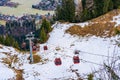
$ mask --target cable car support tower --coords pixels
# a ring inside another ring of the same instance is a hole
[[[29,40],[29,44],[30,52],[30,63],[33,63],[34,62],[33,58],[32,49],[32,40],[34,39],[34,35],[31,31],[30,33],[26,35],[26,40]]]

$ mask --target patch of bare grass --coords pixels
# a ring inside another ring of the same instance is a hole
[[[12,67],[12,63],[14,63],[18,62],[18,60],[17,55],[13,55],[15,56],[7,56],[7,58],[2,58],[3,61],[2,62],[6,64],[11,68]]]
[[[77,34],[75,35],[82,36],[93,35],[103,37],[110,37],[115,35],[115,31],[114,33],[115,28],[114,27],[115,23],[111,22],[107,22],[105,23],[94,23],[90,24],[87,26],[83,27],[75,25],[70,27],[67,31],[66,29],[66,32],[71,34],[72,35]]]
[[[7,56],[7,58],[2,58],[3,61],[2,62],[8,65],[9,68],[15,71],[16,75],[16,79],[14,80],[24,80],[23,77],[22,72],[23,74],[23,70],[18,70],[14,68],[16,67],[12,67],[12,63],[17,63],[18,61],[17,55],[12,55],[14,56],[7,55],[9,53],[3,53],[6,54]]]
[[[88,25],[84,27],[82,27],[77,25],[71,26],[68,30],[67,28],[66,32],[71,34],[72,35],[84,36],[93,35],[103,37],[111,37],[116,35],[116,30],[115,25],[116,23],[115,22],[111,22],[113,18],[113,16],[115,16],[119,14],[120,14],[120,9],[118,9],[116,10],[110,11],[110,12],[97,18],[90,20],[90,21],[89,25]],[[120,26],[117,26],[117,30],[119,30],[120,32]]]
[[[37,52],[38,51],[33,51],[32,54],[36,54]]]
[[[34,63],[37,63],[41,61],[41,57],[38,55],[33,55]]]
[[[23,77],[22,72],[23,74],[23,70],[19,70],[15,69],[16,75],[16,80],[24,80]]]
[[[117,9],[113,10],[103,15],[100,16],[100,17],[90,20],[93,22],[104,22],[104,21],[108,22],[112,20],[113,20],[113,16],[119,15],[120,13],[120,9]]]

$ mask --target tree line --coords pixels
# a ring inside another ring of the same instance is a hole
[[[38,29],[35,33],[35,37],[37,37],[38,38],[40,43],[43,43],[47,41],[49,37],[49,32],[51,32],[52,28],[51,29],[51,24],[47,19],[43,19],[42,22],[41,27],[40,25],[40,29]]]
[[[19,21],[17,21],[13,20],[15,21],[10,21],[6,22],[6,25],[4,29],[5,33],[0,35],[0,44],[2,44],[8,46],[12,46],[18,49],[24,50],[22,49],[28,50],[29,48],[29,43],[26,39],[26,35],[30,33],[31,32],[33,32],[35,35],[35,39],[32,41],[36,43],[40,42],[38,43],[42,43],[46,42],[49,37],[49,35],[48,35],[51,30],[52,30],[51,25],[51,24],[47,19],[43,19],[39,29],[37,31],[36,29],[35,20],[23,20],[22,23]],[[22,43],[26,43],[26,46],[24,48],[22,47]]]
[[[83,10],[84,11],[80,14],[82,14],[81,17],[81,21],[85,21],[99,16],[104,14],[114,9],[120,8],[120,0],[93,0],[93,4],[94,3],[92,7],[92,9],[90,9],[86,8],[87,4],[86,3],[87,0],[82,0]]]
[[[13,46],[15,48],[20,49],[18,42],[11,36],[5,35],[7,36],[1,35],[0,36],[0,44],[2,44],[8,46]]]
[[[75,7],[74,0],[62,0],[62,5],[57,7],[56,12],[55,10],[55,15],[54,19],[57,20],[67,21],[72,22],[81,22],[92,19],[93,18],[97,17],[108,12],[109,11],[113,10],[114,9],[120,8],[120,0],[92,0],[90,1],[94,4],[90,7],[88,6],[91,4],[86,3],[91,0],[84,0],[80,1],[82,2],[82,12],[78,13],[80,14],[75,14]]]

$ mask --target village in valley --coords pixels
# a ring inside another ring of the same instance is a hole
[[[15,16],[14,14],[12,15],[11,15],[7,14],[9,15],[3,14],[1,11],[0,13],[0,29],[1,27],[0,33],[3,34],[5,33],[5,29],[6,23],[12,22],[15,21],[19,23],[21,24],[19,25],[22,25],[25,19],[26,20],[33,20],[34,19],[35,20],[35,24],[38,25],[40,25],[43,18],[45,18],[49,20],[53,18],[52,17],[53,15],[48,12],[48,13],[44,15],[36,13],[37,14],[30,14],[32,13],[26,14],[21,15],[19,16]],[[15,4],[19,4],[20,3],[16,3],[12,4],[14,2],[10,2],[10,0],[1,0],[0,2],[0,6],[4,6],[11,7],[15,6]],[[41,2],[39,3],[45,3],[44,0]],[[8,3],[12,3],[10,4],[12,5],[7,5]],[[39,26],[36,26],[36,28],[37,30]],[[47,6],[47,4],[44,4],[44,6]],[[58,5],[56,4],[55,4],[56,6]],[[31,7],[32,9],[32,4]],[[56,8],[55,6],[54,8]],[[51,10],[53,10],[52,8]]]

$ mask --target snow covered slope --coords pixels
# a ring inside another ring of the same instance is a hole
[[[4,77],[0,77],[0,80],[2,79],[3,80],[11,78],[15,79],[16,78],[16,74],[12,68],[10,68],[4,63],[2,63],[2,58],[4,58],[10,55],[12,56],[17,54],[18,62],[14,63],[12,63],[12,67],[19,70],[20,69],[24,70],[23,71],[23,78],[26,80],[63,80],[77,79],[79,75],[80,76],[83,78],[85,78],[87,73],[88,74],[91,73],[95,71],[98,71],[103,68],[103,62],[107,62],[111,63],[111,59],[112,60],[119,58],[116,56],[120,56],[120,49],[116,43],[117,42],[119,42],[119,37],[117,36],[109,38],[102,38],[93,36],[85,37],[81,37],[74,35],[73,36],[65,32],[66,29],[75,24],[62,24],[58,22],[51,27],[53,27],[53,31],[50,33],[50,37],[46,43],[44,44],[40,44],[40,51],[36,53],[41,56],[43,60],[47,60],[36,64],[29,64],[29,62],[27,59],[29,55],[28,53],[24,54],[21,54],[23,53],[17,51],[11,47],[7,47],[3,46],[0,50],[0,73]],[[80,57],[80,63],[78,64],[74,64],[73,61],[74,52],[75,50],[79,50],[80,51],[78,56]],[[60,57],[62,61],[62,65],[61,66],[57,66],[54,64],[54,60],[56,57]],[[80,25],[84,27],[84,25],[88,25],[88,23],[80,23],[76,25]],[[48,50],[44,51],[43,46],[44,46],[46,45],[48,46]],[[115,64],[118,68],[118,66],[120,63],[120,61],[119,61]],[[115,73],[120,74],[120,72],[117,72]],[[10,74],[9,76],[7,75]]]

